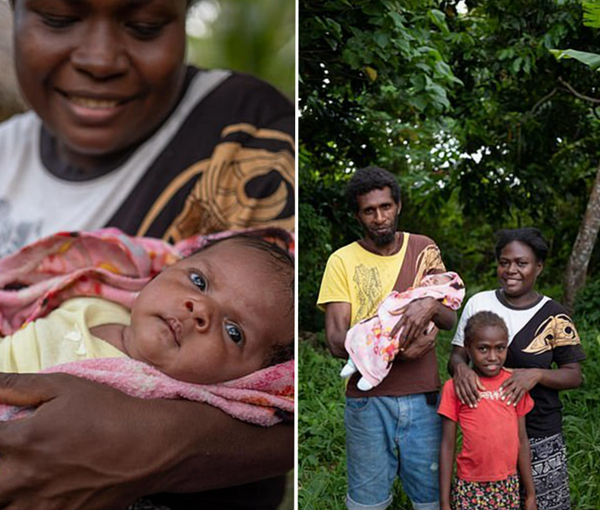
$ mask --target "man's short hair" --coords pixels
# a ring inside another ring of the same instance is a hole
[[[389,172],[379,167],[373,166],[357,169],[347,184],[346,189],[346,197],[349,206],[354,213],[358,213],[358,197],[366,194],[376,189],[380,190],[385,188],[389,188],[393,199],[396,204],[400,204],[400,187],[395,177]]]

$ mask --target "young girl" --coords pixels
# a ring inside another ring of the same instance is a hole
[[[503,320],[493,312],[483,311],[472,316],[467,322],[464,333],[466,348],[474,368],[486,390],[481,393],[481,400],[476,408],[461,403],[457,398],[452,380],[447,381],[444,386],[438,413],[443,417],[443,429],[440,453],[440,510],[473,510],[520,509],[519,482],[520,477],[526,510],[537,510],[532,476],[529,444],[525,428],[525,416],[533,407],[533,401],[528,394],[515,406],[509,404],[501,398],[500,386],[511,375],[503,366],[507,355],[508,331]],[[463,448],[457,458],[457,478],[451,485],[456,442],[457,422],[461,427],[463,438]]]

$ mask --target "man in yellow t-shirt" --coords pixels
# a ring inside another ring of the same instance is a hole
[[[435,510],[439,509],[438,458],[442,424],[436,412],[437,396],[440,384],[434,347],[437,328],[427,335],[423,333],[431,320],[440,328],[451,329],[456,321],[456,313],[432,298],[425,298],[410,303],[394,329],[400,332],[401,353],[396,357],[389,375],[376,387],[367,392],[357,389],[358,373],[351,378],[347,387],[345,416],[348,480],[347,509],[352,510],[384,510],[392,503],[391,488],[395,477],[398,472],[404,487],[416,510]],[[334,252],[328,260],[317,303],[325,312],[327,341],[331,352],[336,357],[347,358],[344,343],[348,329],[357,322],[374,315],[380,302],[394,289],[401,292],[412,286],[418,286],[425,275],[446,271],[439,250],[432,240],[424,236],[397,231],[398,217],[401,209],[400,190],[394,175],[378,167],[367,167],[356,172],[349,181],[346,192],[349,203],[364,231],[364,237]]]

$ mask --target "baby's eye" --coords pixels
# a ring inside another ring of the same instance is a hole
[[[195,272],[191,272],[189,276],[192,282],[199,290],[203,292],[207,290],[208,285],[207,281],[205,277],[199,273]]]
[[[243,342],[244,338],[241,329],[237,325],[233,324],[225,324],[225,329],[230,339],[239,345]]]

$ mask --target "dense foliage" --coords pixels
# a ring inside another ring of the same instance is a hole
[[[580,4],[573,0],[467,1],[467,11],[458,12],[456,2],[386,0],[363,2],[303,0],[300,5],[300,202],[300,328],[318,330],[323,320],[314,310],[316,291],[327,256],[333,249],[353,240],[357,232],[354,219],[347,213],[341,191],[351,169],[375,163],[397,174],[403,188],[402,228],[431,235],[441,247],[448,266],[461,272],[470,287],[484,287],[493,284],[492,258],[493,232],[502,226],[539,225],[552,243],[551,259],[543,283],[555,287],[556,297],[560,297],[562,275],[582,217],[600,160],[599,146],[600,122],[584,96],[597,97],[596,75],[576,61],[557,61],[549,50],[553,48],[571,48],[594,52],[600,47],[598,31],[583,27]],[[600,263],[596,253],[589,270],[591,274]]]

